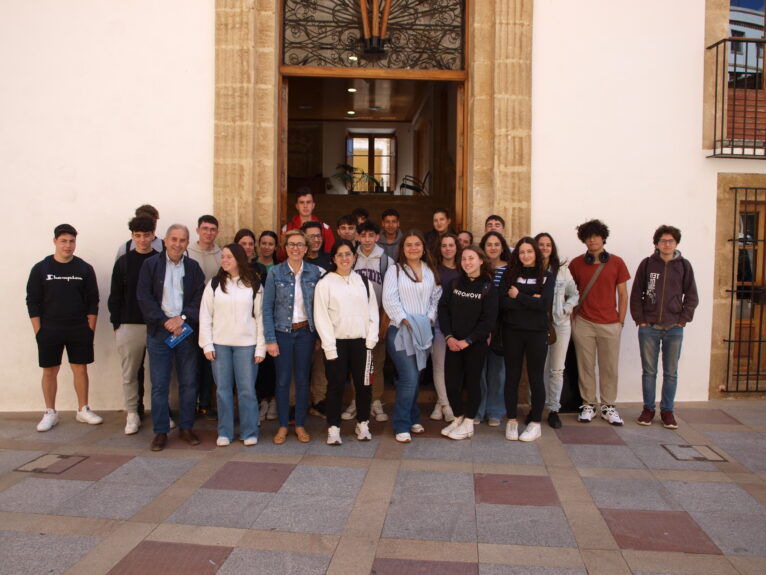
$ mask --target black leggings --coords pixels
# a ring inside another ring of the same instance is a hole
[[[526,331],[503,327],[503,342],[506,371],[505,402],[508,419],[513,419],[517,418],[518,394],[518,389],[521,377],[523,359],[526,358],[528,379],[532,397],[531,414],[531,421],[540,423],[545,402],[544,371],[548,348],[547,343],[547,331]]]
[[[369,380],[365,381],[365,369],[367,354],[364,339],[340,339],[335,342],[338,356],[335,360],[325,360],[325,372],[327,380],[327,388],[325,402],[326,414],[328,426],[335,426],[340,427],[343,395],[346,382],[350,373],[356,392],[357,421],[369,421],[372,392]]]
[[[463,350],[456,352],[451,351],[447,348],[444,368],[446,385],[449,403],[455,416],[465,416],[472,419],[476,416],[481,399],[480,379],[486,357],[488,346],[486,341],[475,342]],[[462,395],[464,387],[468,387],[468,400],[467,405],[463,406]]]

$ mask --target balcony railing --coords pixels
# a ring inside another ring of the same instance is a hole
[[[715,54],[715,95],[713,157],[729,157],[753,159],[766,159],[766,85],[764,85],[764,46],[766,40],[740,37],[724,38],[708,47]]]

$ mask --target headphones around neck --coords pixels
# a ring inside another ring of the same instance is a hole
[[[610,255],[607,251],[603,250],[598,256],[599,262],[604,264],[609,261]],[[595,258],[590,252],[586,252],[584,258],[585,263],[591,265],[595,263]]]

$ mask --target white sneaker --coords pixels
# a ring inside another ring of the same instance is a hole
[[[267,411],[266,415],[266,419],[270,421],[277,419],[278,415],[276,401],[273,397],[269,402]]]
[[[252,446],[256,445],[258,441],[258,437],[249,437],[242,441],[245,446]]]
[[[327,445],[341,445],[342,441],[340,433],[340,428],[336,426],[331,426],[328,428]]]
[[[595,411],[592,405],[588,404],[583,404],[580,408],[581,410],[578,416],[578,421],[587,423],[592,421],[592,420],[595,415]]]
[[[128,412],[127,414],[125,430],[124,431],[125,435],[131,435],[137,433],[140,427],[140,418],[137,412]]]
[[[505,436],[507,440],[515,441],[519,439],[518,426],[518,422],[515,420],[509,420],[506,425]]]
[[[355,418],[357,412],[354,400],[348,406],[344,412],[342,412],[341,417],[342,420],[351,420]]]
[[[230,446],[230,441],[227,437],[221,436],[219,436],[216,441],[216,445],[220,447]]]
[[[609,422],[611,425],[622,426],[624,423],[617,410],[613,405],[602,405],[600,410],[600,414],[602,418]]]
[[[492,427],[496,427],[500,426],[501,422],[502,421],[498,418],[489,417],[488,422],[488,426]]]
[[[473,420],[469,418],[462,418],[462,422],[454,429],[447,434],[450,439],[457,440],[468,439],[472,437],[474,433],[474,427]]]
[[[267,413],[269,406],[269,402],[266,400],[264,400],[260,402],[259,407],[259,423],[263,423],[263,422],[266,418]]]
[[[369,430],[369,422],[367,421],[357,422],[355,429],[356,436],[359,441],[368,441],[372,438],[371,434]]]
[[[452,420],[449,425],[442,429],[440,433],[445,437],[449,437],[450,432],[457,428],[463,421],[464,417],[460,416]]]
[[[474,418],[474,424],[476,425],[480,425],[481,423],[481,418],[477,416],[477,417]]]
[[[410,433],[406,432],[402,432],[404,433],[398,433],[395,435],[395,439],[397,442],[404,443],[408,443],[412,441]]]
[[[449,405],[446,405],[442,406],[442,411],[444,418],[445,421],[449,422],[454,421],[455,417],[452,409]]]
[[[371,412],[377,422],[382,422],[388,421],[389,417],[384,411],[380,400],[374,400],[371,407]]]
[[[432,412],[429,417],[430,419],[435,420],[442,420],[443,416],[442,409],[442,405],[438,403],[436,403]]]
[[[529,442],[533,441],[541,437],[541,427],[540,423],[534,422],[530,422],[524,431],[518,438],[520,441]]]
[[[420,424],[415,424],[411,426],[411,432],[415,434],[420,434],[425,432],[425,428]]]
[[[169,418],[169,429],[174,429],[178,426],[177,425],[173,419],[172,418]]]
[[[104,421],[102,418],[90,410],[89,406],[86,405],[81,409],[77,411],[76,417],[76,421],[93,425],[100,424]]]
[[[37,426],[37,431],[42,432],[48,431],[58,424],[59,420],[59,415],[56,410],[52,409],[46,409],[45,413],[40,421]]]

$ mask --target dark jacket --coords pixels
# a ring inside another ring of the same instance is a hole
[[[121,324],[144,324],[143,316],[139,307],[136,294],[139,274],[144,261],[159,252],[152,249],[148,254],[142,254],[135,250],[130,250],[118,258],[113,268],[110,294],[108,300],[108,307],[110,314],[110,320],[115,330],[119,328]]]
[[[674,258],[666,263],[657,252],[641,262],[636,272],[630,298],[630,315],[637,324],[684,325],[693,319],[694,311],[699,302],[692,265],[677,250]]]
[[[505,326],[522,331],[548,331],[548,313],[551,309],[555,286],[555,280],[550,272],[545,271],[543,287],[539,287],[536,282],[536,271],[532,268],[523,268],[521,278],[511,278],[511,268],[509,265],[504,272],[500,285],[500,308],[503,312],[503,322]],[[516,286],[520,293],[513,299],[508,296],[508,291],[512,285]],[[540,293],[540,298],[534,295]]]
[[[166,270],[166,261],[167,257],[164,252],[151,257],[144,262],[140,270],[137,291],[137,298],[149,334],[153,336],[160,330],[169,335],[163,324],[169,319],[161,308]],[[198,331],[200,305],[205,283],[205,277],[198,263],[187,256],[184,256],[183,301],[182,315],[186,315],[186,321],[194,331]]]

